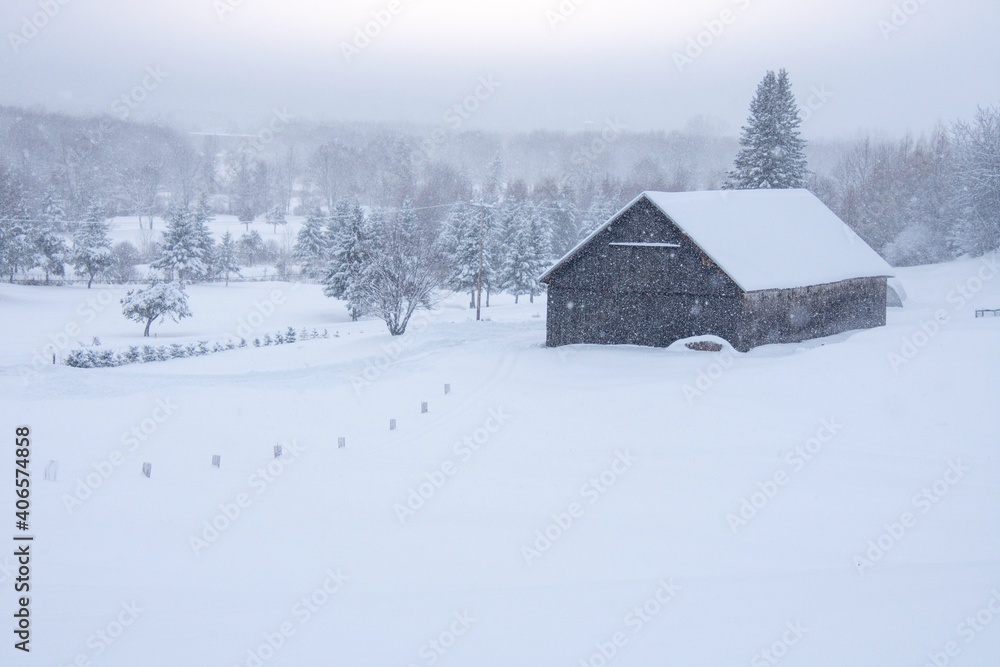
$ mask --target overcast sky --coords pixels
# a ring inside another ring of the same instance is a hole
[[[468,128],[575,130],[615,118],[634,129],[682,129],[693,117],[704,116],[734,135],[744,120],[756,85],[767,69],[788,68],[801,106],[814,106],[802,128],[807,138],[851,137],[861,128],[896,135],[930,129],[937,121],[971,117],[977,105],[1000,104],[1000,3],[995,0],[813,0],[640,1],[636,0],[190,0],[4,0],[0,6],[0,103],[79,113],[128,113],[139,119],[165,119],[184,127],[220,130],[238,125],[251,131],[277,107],[301,118],[395,121],[440,125],[448,109],[479,90],[478,109],[462,122]],[[355,38],[375,12],[392,18],[367,45]],[[494,81],[495,91],[479,85],[481,78]],[[689,50],[690,40],[701,41],[701,52]],[[120,99],[132,93],[127,108]]]

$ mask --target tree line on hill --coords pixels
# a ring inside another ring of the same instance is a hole
[[[866,136],[844,144],[801,141],[798,113],[786,72],[766,75],[751,106],[751,115],[737,144],[703,121],[679,133],[634,133],[612,124],[600,132],[510,134],[465,132],[436,143],[422,140],[418,129],[370,125],[290,123],[268,144],[254,138],[183,135],[169,128],[104,118],[84,119],[0,107],[0,273],[11,281],[30,270],[43,271],[45,279],[65,276],[67,266],[88,281],[130,282],[139,278],[134,266],[144,264],[186,280],[227,280],[245,267],[265,262],[286,278],[297,268],[312,279],[332,281],[327,290],[350,296],[337,261],[376,256],[372,248],[419,240],[434,259],[442,285],[471,293],[473,265],[477,286],[481,253],[485,293],[508,289],[533,299],[539,289],[528,275],[568,250],[642,190],[674,191],[728,187],[808,187],[891,263],[902,265],[941,261],[965,254],[980,254],[1000,247],[1000,107],[980,108],[971,119],[939,126],[925,136],[891,139]],[[258,225],[283,226],[291,213],[308,217],[295,246],[263,240]],[[137,216],[142,230],[135,241],[110,245],[102,231],[110,217]],[[234,214],[246,225],[243,235],[212,242],[204,224],[217,214]],[[768,123],[783,123],[792,144],[765,146]],[[358,247],[343,248],[350,233]],[[760,178],[767,168],[784,174]]]

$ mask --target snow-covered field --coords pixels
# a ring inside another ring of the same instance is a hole
[[[389,665],[612,665],[995,666],[1000,663],[1000,318],[973,319],[975,307],[1000,307],[996,257],[898,271],[909,297],[905,309],[889,311],[889,326],[802,344],[763,347],[746,354],[604,347],[544,348],[544,306],[498,298],[485,323],[472,322],[462,295],[416,321],[403,339],[391,340],[380,321],[348,322],[343,305],[323,297],[318,286],[269,283],[190,287],[192,319],[154,326],[156,343],[218,341],[255,327],[257,335],[293,328],[328,328],[331,338],[116,369],[81,370],[51,365],[51,353],[98,337],[106,347],[142,344],[141,326],[123,319],[118,302],[126,288],[49,288],[0,285],[0,426],[10,438],[19,424],[32,427],[32,654],[16,664],[146,667]],[[13,664],[13,541],[0,551],[5,643],[0,664]],[[10,446],[0,509],[14,535],[13,450]],[[58,461],[58,481],[41,479],[47,462]]]

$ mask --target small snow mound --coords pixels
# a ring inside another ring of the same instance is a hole
[[[726,350],[731,352],[735,351],[731,344],[723,338],[713,335],[700,335],[678,340],[668,346],[667,350],[678,351],[719,352]]]

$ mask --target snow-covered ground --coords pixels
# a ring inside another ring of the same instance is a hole
[[[459,294],[393,341],[379,321],[349,322],[342,304],[324,298],[318,286],[269,283],[190,287],[193,319],[153,326],[159,343],[222,340],[257,324],[254,335],[301,327],[328,329],[332,338],[117,369],[81,370],[51,365],[51,352],[98,338],[108,347],[142,344],[141,326],[123,319],[118,304],[125,287],[51,288],[0,285],[0,428],[30,425],[33,433],[32,654],[26,658],[12,650],[14,548],[0,550],[6,641],[1,664],[149,667],[388,665],[612,665],[995,666],[1000,663],[1000,319],[972,317],[976,307],[1000,307],[995,257],[898,271],[909,298],[884,328],[738,354],[621,347],[544,348],[544,307],[501,298],[477,324]],[[13,447],[1,503],[14,534]],[[41,480],[47,462],[58,461],[58,481]]]

